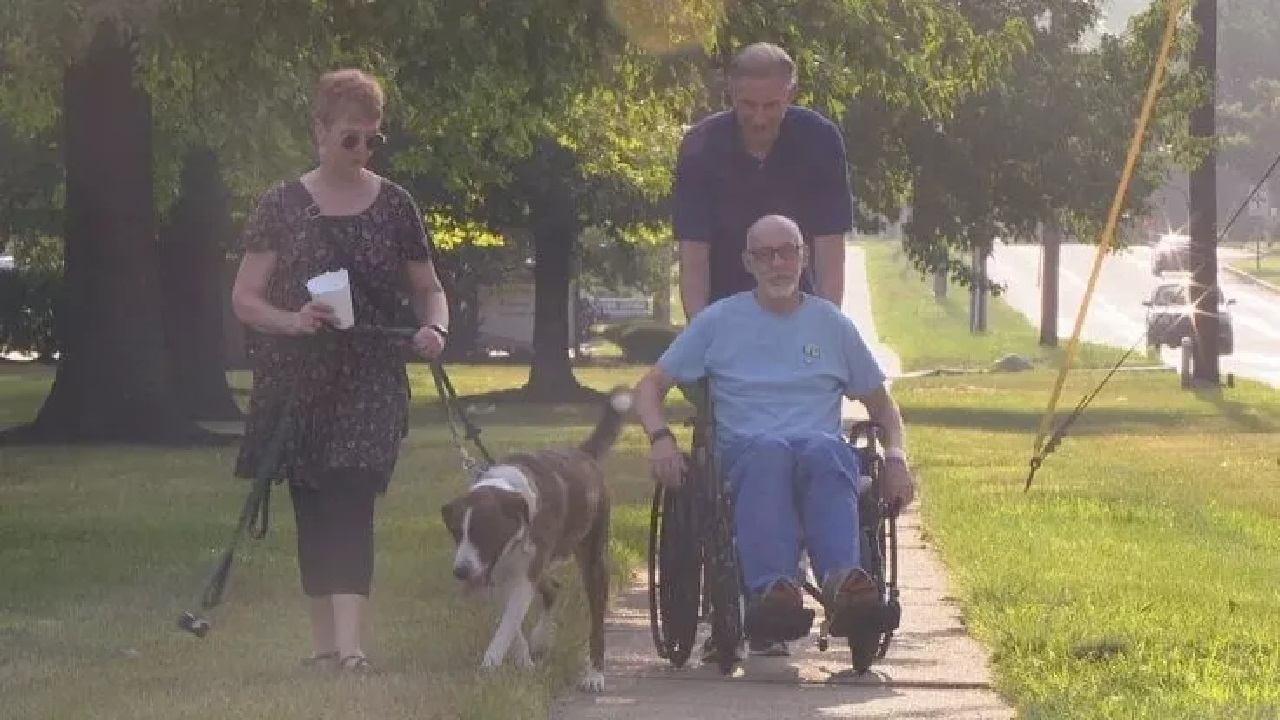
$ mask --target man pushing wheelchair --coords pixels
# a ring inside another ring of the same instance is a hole
[[[683,483],[685,458],[667,424],[662,401],[672,387],[706,381],[714,417],[715,451],[732,500],[734,534],[747,604],[745,627],[754,644],[794,640],[808,634],[813,614],[804,610],[800,556],[807,551],[834,637],[852,637],[877,618],[881,598],[875,578],[862,567],[859,525],[859,455],[842,436],[841,407],[844,396],[861,402],[885,437],[882,498],[891,515],[913,502],[915,481],[905,459],[905,430],[897,406],[887,390],[884,373],[852,321],[833,303],[800,289],[807,252],[799,226],[787,217],[771,214],[756,221],[748,231],[741,262],[756,281],[755,288],[720,299],[698,313],[636,387],[636,412],[651,442],[650,461],[654,480],[671,489]]]

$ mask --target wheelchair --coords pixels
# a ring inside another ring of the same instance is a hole
[[[696,412],[686,423],[692,426],[693,442],[685,457],[685,482],[674,491],[657,484],[652,497],[648,547],[648,582],[650,626],[657,655],[678,669],[684,666],[693,653],[698,627],[704,621],[710,626],[703,661],[715,663],[722,675],[730,675],[741,661],[748,628],[744,628],[744,590],[734,538],[732,497],[715,453],[714,416],[706,379],[691,390]],[[882,598],[879,614],[847,639],[854,671],[860,675],[886,654],[901,620],[895,514],[888,511],[882,499],[883,465],[881,428],[870,421],[857,421],[848,429],[846,438],[858,456],[862,478],[859,489],[859,532],[863,568],[876,580]],[[824,611],[817,640],[818,650],[825,652],[830,646],[830,614]],[[824,604],[816,579],[807,577],[802,587],[820,605]],[[816,613],[806,608],[807,624],[793,633],[798,640],[810,634]]]

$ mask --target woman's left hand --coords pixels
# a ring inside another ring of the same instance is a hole
[[[442,353],[445,343],[444,336],[437,330],[430,326],[424,326],[417,331],[413,338],[412,343],[416,351],[428,360],[434,360]]]

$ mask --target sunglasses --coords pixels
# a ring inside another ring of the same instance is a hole
[[[375,152],[384,146],[387,141],[385,135],[379,133],[363,138],[364,144],[369,151]],[[341,147],[348,151],[353,150],[357,147],[361,140],[360,134],[352,132],[344,135],[341,141]]]
[[[766,263],[770,262],[776,258],[785,261],[794,261],[799,257],[800,251],[800,246],[793,244],[771,247],[762,247],[747,250],[747,253],[756,261],[760,263]]]

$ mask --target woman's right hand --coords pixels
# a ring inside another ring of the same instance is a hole
[[[291,335],[307,335],[314,334],[325,324],[333,324],[336,320],[336,315],[334,310],[330,305],[315,301],[309,301],[297,312],[291,314]]]

